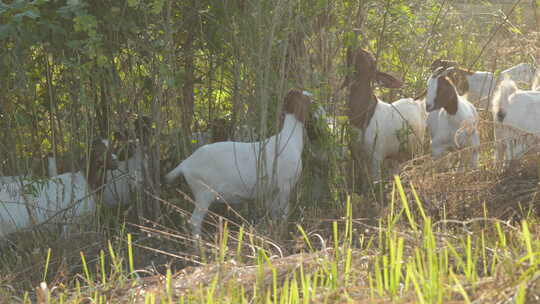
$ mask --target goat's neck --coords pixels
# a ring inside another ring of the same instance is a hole
[[[469,114],[465,108],[463,102],[459,96],[457,99],[457,109],[455,113],[456,114],[450,114],[449,116],[449,120],[452,125],[459,128],[464,120],[470,120]]]
[[[280,147],[286,146],[293,145],[297,146],[301,151],[303,147],[303,139],[304,123],[297,120],[294,114],[286,113],[284,119],[283,126],[281,131],[279,134]]]
[[[98,189],[99,188],[104,184],[105,180],[105,173],[106,169],[100,168],[90,167],[89,170],[87,177],[87,181],[93,191]],[[82,173],[83,175],[84,177],[84,173]]]
[[[371,82],[366,77],[362,77],[350,86],[348,106],[349,104],[349,120],[355,127],[363,129],[368,126],[373,115],[377,104],[377,99],[373,92]]]

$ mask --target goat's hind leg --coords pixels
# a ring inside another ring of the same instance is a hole
[[[215,194],[210,190],[204,190],[206,191],[199,192],[195,194],[195,207],[192,214],[190,221],[192,229],[192,235],[195,239],[199,238],[201,233],[202,225],[203,220],[206,215],[211,204],[215,199]]]

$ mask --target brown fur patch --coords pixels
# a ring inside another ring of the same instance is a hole
[[[304,95],[302,91],[295,89],[291,89],[285,97],[284,102],[284,113],[294,114],[297,120],[304,123],[308,115],[309,109],[310,99],[308,96]]]
[[[376,61],[374,55],[368,51],[360,48],[353,55],[352,62],[348,63],[353,65],[354,71],[354,78],[358,78],[360,73],[362,74],[366,74],[366,76],[370,81],[374,81],[376,78],[377,69],[376,68]]]
[[[434,101],[437,108],[444,108],[450,115],[454,115],[457,111],[457,94],[455,89],[450,79],[446,77],[438,77],[438,83],[436,96]]]
[[[352,81],[349,92],[349,110],[348,114],[350,122],[358,128],[363,129],[367,127],[375,111],[377,103],[377,98],[373,93],[372,84],[376,79],[377,73],[374,56],[369,52],[359,48],[348,60],[348,64],[354,71],[351,77]]]
[[[113,160],[111,149],[104,144],[101,139],[95,139],[92,143],[90,150],[90,157],[88,165],[88,181],[94,189],[98,188],[105,180],[105,176],[104,175],[107,169],[117,169],[117,164]]]

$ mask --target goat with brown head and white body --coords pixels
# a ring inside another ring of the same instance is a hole
[[[439,67],[433,73],[427,82],[426,109],[428,113],[427,124],[431,138],[432,156],[437,159],[448,150],[454,150],[472,146],[473,150],[471,159],[468,164],[473,167],[477,167],[478,155],[478,148],[480,144],[479,134],[477,129],[478,115],[474,106],[466,99],[462,96],[459,96],[455,86],[447,75],[455,68],[451,67],[446,69]]]
[[[283,109],[285,115],[281,132],[265,140],[258,142],[220,142],[202,146],[164,177],[169,184],[182,174],[186,180],[195,198],[195,208],[191,218],[192,232],[195,237],[200,236],[202,222],[211,204],[215,201],[224,201],[230,203],[237,203],[239,199],[253,199],[267,195],[276,194],[273,198],[269,199],[267,205],[274,217],[285,217],[288,213],[289,195],[299,178],[302,168],[301,154],[303,149],[304,123],[307,117],[309,110],[310,99],[308,95],[298,90],[291,90],[285,97]]]
[[[446,60],[438,59],[432,63],[431,68],[432,72],[441,67],[446,70],[449,67],[455,67],[448,75],[457,89],[460,95],[466,95],[469,101],[485,108],[488,108],[490,98],[494,95],[495,89],[500,82],[505,79],[511,79],[517,82],[528,84],[532,83],[535,73],[535,69],[530,63],[521,63],[502,71],[498,77],[493,72],[479,71],[473,71],[459,67],[458,62]]]
[[[48,222],[75,222],[78,217],[86,215],[94,211],[96,207],[95,191],[100,190],[105,180],[104,174],[106,169],[116,168],[107,140],[97,140],[92,143],[87,164],[88,170],[72,173],[67,173],[45,180],[24,180],[0,185],[0,237],[4,237],[15,231]]]
[[[401,99],[391,104],[379,100],[373,93],[373,84],[378,83],[389,88],[396,88],[402,85],[400,81],[388,74],[377,70],[374,56],[366,50],[359,49],[348,58],[348,65],[352,68],[353,74],[347,78],[346,82],[349,86],[349,98],[348,102],[349,110],[349,120],[352,126],[358,133],[357,149],[363,151],[370,159],[370,175],[376,179],[380,178],[381,163],[388,158],[403,158],[404,153],[408,158],[413,152],[421,149],[426,127],[425,121],[426,113],[421,102],[415,101],[411,98]]]

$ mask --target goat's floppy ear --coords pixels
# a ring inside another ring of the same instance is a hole
[[[388,74],[383,72],[377,71],[376,74],[376,81],[381,85],[387,88],[400,88],[403,84],[401,81],[392,76]]]

